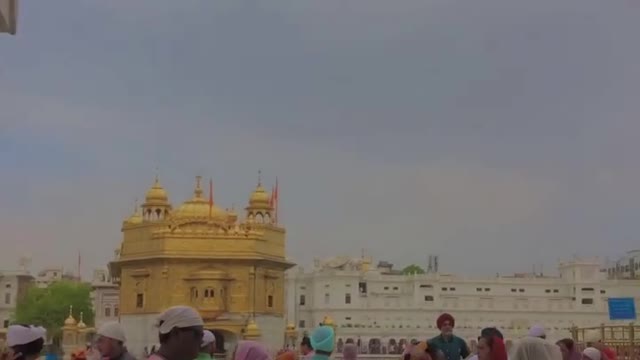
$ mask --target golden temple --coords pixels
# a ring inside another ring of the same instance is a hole
[[[225,352],[235,341],[245,338],[258,338],[275,346],[281,346],[285,324],[284,314],[285,298],[285,270],[295,265],[286,260],[285,229],[277,223],[277,186],[275,192],[266,191],[260,181],[249,197],[242,220],[233,209],[222,209],[213,201],[212,186],[207,200],[202,187],[201,178],[197,176],[193,196],[174,209],[167,193],[156,176],[155,182],[147,192],[144,203],[122,225],[123,238],[117,259],[110,264],[111,275],[120,287],[120,319],[128,334],[129,347],[149,347],[157,341],[157,332],[152,327],[153,319],[166,308],[176,305],[189,305],[199,310],[208,328],[216,334],[219,352]]]

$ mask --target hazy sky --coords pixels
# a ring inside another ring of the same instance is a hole
[[[550,270],[557,260],[575,254],[613,256],[639,246],[640,202],[640,41],[640,4],[631,0],[478,0],[258,0],[140,0],[78,1],[21,1],[18,36],[0,35],[0,269],[15,268],[20,254],[31,253],[35,270],[47,265],[74,264],[80,250],[86,272],[105,265],[119,245],[121,222],[152,183],[156,166],[175,206],[191,196],[195,174],[214,178],[218,204],[244,206],[262,168],[264,182],[281,181],[282,218],[288,227],[288,255],[297,262],[310,264],[314,256],[367,253],[397,263],[425,263],[429,254],[440,254],[443,270],[458,272],[528,271],[535,262]]]

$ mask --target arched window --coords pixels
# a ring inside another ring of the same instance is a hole
[[[198,297],[198,292],[197,288],[193,287],[190,290],[190,297],[191,301],[195,301]]]
[[[109,306],[105,306],[104,311],[104,316],[106,317],[110,317],[111,315],[111,307]]]

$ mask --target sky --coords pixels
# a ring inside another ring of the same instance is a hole
[[[279,178],[282,222],[286,224],[288,258],[307,266],[317,257],[366,254],[401,266],[412,263],[426,265],[428,255],[439,255],[442,271],[470,274],[529,271],[536,265],[552,273],[557,261],[577,255],[615,258],[637,247],[640,206],[640,140],[640,44],[640,6],[637,1],[567,0],[339,0],[199,1],[139,0],[81,1],[21,1],[17,36],[0,35],[0,269],[16,268],[19,256],[31,255],[33,269],[64,264],[72,269],[81,253],[83,274],[106,265],[121,241],[120,225],[152,183],[157,170],[174,206],[191,197],[196,174],[214,180],[216,202],[224,207],[244,207],[261,171],[267,187]]]

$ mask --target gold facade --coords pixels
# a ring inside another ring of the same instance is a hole
[[[143,205],[122,225],[123,239],[117,260],[110,264],[111,274],[120,286],[120,316],[159,313],[173,305],[189,305],[199,310],[208,328],[231,332],[239,336],[245,334],[255,315],[272,315],[283,317],[285,304],[284,293],[284,271],[294,265],[285,260],[285,229],[276,223],[273,194],[266,191],[260,183],[251,194],[244,215],[241,220],[233,209],[224,211],[213,203],[211,194],[206,198],[198,176],[193,196],[175,209],[170,202],[168,195],[157,179],[147,193]]]

